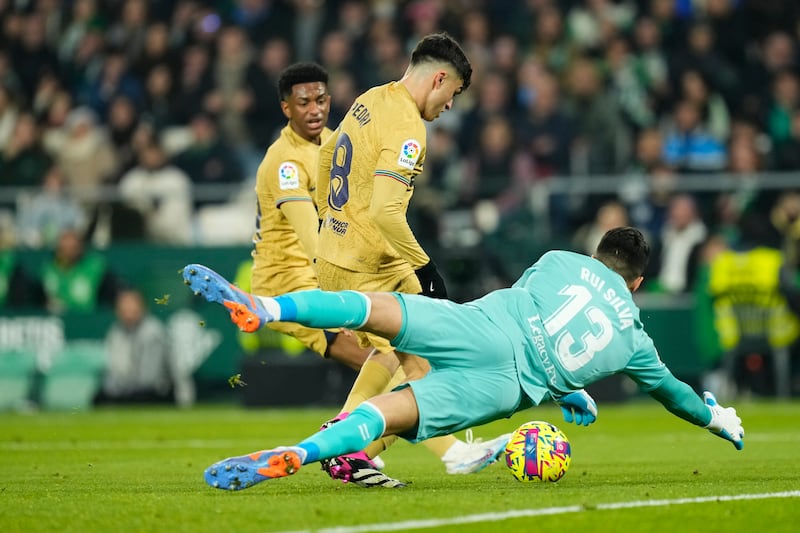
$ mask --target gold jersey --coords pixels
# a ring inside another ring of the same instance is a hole
[[[280,207],[285,202],[314,202],[319,146],[300,137],[288,125],[281,130],[280,137],[269,147],[257,171],[256,187],[258,210],[254,238],[252,288],[252,293],[268,296],[319,287],[311,261],[293,227],[282,213]],[[323,143],[331,135],[332,131],[326,127],[321,134]]]
[[[416,269],[430,260],[414,238],[405,219],[405,214],[414,189],[414,178],[421,172],[426,150],[426,129],[418,108],[405,86],[396,81],[369,90],[357,98],[335,132],[321,147],[317,192],[317,198],[322,225],[320,230],[317,257],[350,271],[372,273]],[[402,215],[399,223],[383,230],[375,223],[376,209],[391,210]],[[383,205],[373,205],[373,191],[382,190],[381,197],[386,198],[385,191],[390,190],[392,197]]]

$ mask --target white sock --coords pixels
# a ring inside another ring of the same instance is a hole
[[[441,458],[441,461],[445,462],[452,459],[452,457],[457,456],[468,448],[468,444],[460,440],[456,440]]]
[[[253,295],[263,306],[269,315],[273,317],[273,321],[279,321],[281,317],[281,310],[279,305],[275,299],[271,297],[261,296]]]

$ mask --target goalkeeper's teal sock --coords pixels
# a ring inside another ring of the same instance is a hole
[[[315,289],[304,291],[299,291],[272,298],[268,297],[258,297],[266,309],[275,321],[286,321],[295,322],[310,327],[319,329],[342,327],[352,329],[356,329],[364,324],[369,316],[371,305],[370,299],[360,292],[352,291],[328,292]]]
[[[296,446],[306,451],[306,456],[303,460],[303,464],[306,464],[355,452],[362,450],[370,443],[381,436],[385,429],[385,421],[382,414],[368,402],[364,402],[344,419],[302,441]]]

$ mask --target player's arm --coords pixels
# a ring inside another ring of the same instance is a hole
[[[406,218],[407,198],[409,182],[401,181],[401,177],[394,178],[383,175],[376,175],[369,213],[370,218],[390,245],[416,270],[427,264],[431,260],[415,238]]]
[[[674,377],[660,359],[650,337],[642,331],[639,336],[636,349],[624,372],[635,381],[640,388],[662,404],[671,413],[691,423],[707,429],[713,433],[732,442],[737,449],[743,449],[744,430],[734,408],[723,408],[716,403],[716,399],[709,392],[704,400],[699,397],[689,385]]]
[[[318,237],[318,217],[317,212],[310,198],[305,200],[291,201],[286,201],[280,204],[279,207],[283,215],[292,226],[309,258],[314,258],[316,253]]]
[[[317,207],[319,220],[325,220],[327,213],[328,205],[327,201],[330,187],[330,175],[334,150],[338,134],[338,130],[331,135],[322,143],[318,152],[317,172],[316,176],[311,177],[316,180],[315,202]]]
[[[713,394],[705,391],[702,400],[689,385],[670,375],[659,387],[648,392],[649,394],[664,405],[668,410],[677,416],[694,424],[707,429],[714,434],[733,443],[737,450],[743,449],[744,430],[741,424],[741,420],[733,407],[724,408],[718,404]]]

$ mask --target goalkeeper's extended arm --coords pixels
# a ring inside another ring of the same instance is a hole
[[[705,401],[700,399],[689,385],[670,375],[658,388],[649,391],[650,395],[664,405],[667,410],[679,417],[694,424],[707,429],[714,434],[733,443],[737,450],[741,450],[743,446],[744,430],[734,408],[730,407],[724,408],[718,405],[713,395],[709,392],[704,393]]]

